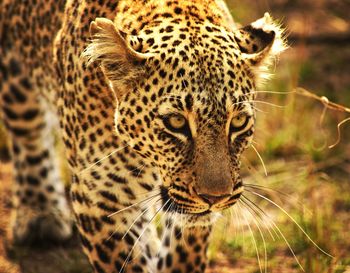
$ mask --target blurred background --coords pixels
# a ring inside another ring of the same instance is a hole
[[[216,238],[210,251],[213,268],[211,272],[261,272],[265,272],[265,263],[267,272],[302,272],[301,268],[291,252],[294,252],[305,272],[319,273],[324,272],[350,272],[350,120],[340,126],[340,141],[333,149],[327,147],[337,143],[338,135],[337,125],[345,119],[350,117],[350,113],[325,109],[324,105],[316,99],[302,96],[295,92],[299,86],[320,97],[325,96],[331,101],[350,107],[350,1],[344,0],[245,0],[241,1],[227,1],[234,18],[240,23],[245,24],[260,18],[266,10],[286,28],[290,48],[281,55],[278,63],[272,70],[274,76],[262,90],[267,93],[258,93],[258,100],[265,103],[257,103],[257,128],[253,145],[260,154],[268,174],[267,177],[261,161],[253,148],[248,149],[242,162],[246,184],[256,184],[264,187],[248,187],[245,196],[261,209],[254,208],[253,204],[246,200],[224,219],[215,234]],[[294,219],[319,247],[331,254],[334,258],[327,256],[311,243],[290,217]],[[287,214],[266,199],[271,200],[287,212]],[[265,199],[255,194],[266,196]],[[283,92],[278,94],[271,92]]]
[[[304,271],[308,273],[333,273],[350,272],[350,120],[340,125],[340,139],[338,132],[338,124],[350,117],[350,113],[328,109],[318,98],[324,96],[330,101],[350,107],[350,0],[231,0],[228,4],[235,20],[243,25],[260,18],[267,11],[287,29],[289,47],[272,69],[274,75],[258,94],[256,106],[258,110],[257,125],[253,146],[247,150],[242,161],[244,181],[248,186],[241,203],[229,211],[219,221],[214,232],[213,243],[209,249],[210,261],[210,272],[250,273],[261,272],[288,273]],[[90,273],[87,262],[81,253],[78,244],[73,242],[54,251],[46,250],[7,249],[9,268],[15,270],[19,267],[26,273],[37,273],[46,272],[49,265],[51,273]],[[0,124],[0,192],[9,191],[8,184],[11,179],[11,164],[6,162],[6,135]],[[297,88],[303,88],[319,97],[305,97],[296,92]],[[11,207],[2,193],[3,214]],[[0,225],[0,237],[4,234],[6,219],[2,218]],[[328,256],[314,245],[333,256]]]

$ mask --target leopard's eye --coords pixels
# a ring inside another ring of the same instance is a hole
[[[183,116],[179,114],[169,114],[171,115],[163,116],[163,122],[166,128],[170,131],[174,133],[180,133],[186,136],[190,137],[191,135],[189,125],[186,118]]]
[[[247,125],[250,117],[245,114],[241,114],[243,115],[238,115],[234,117],[231,119],[230,130],[233,132],[237,132],[243,130]]]
[[[186,119],[181,115],[171,115],[168,119],[168,123],[173,129],[177,130],[183,128],[186,124]]]

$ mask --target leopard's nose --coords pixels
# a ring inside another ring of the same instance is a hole
[[[220,195],[215,195],[203,194],[199,194],[199,195],[204,201],[210,205],[213,205],[220,202],[221,201],[230,197],[231,196],[230,194]]]

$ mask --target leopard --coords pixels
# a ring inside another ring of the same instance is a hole
[[[241,155],[252,142],[256,117],[254,102],[258,88],[269,75],[268,68],[286,47],[283,28],[267,13],[261,18],[243,27],[235,21],[223,0],[49,0],[21,1],[3,0],[0,6],[0,109],[3,122],[8,131],[14,168],[12,228],[14,242],[18,244],[35,244],[40,241],[64,242],[73,235],[73,226],[77,227],[83,249],[95,273],[145,272],[194,273],[204,272],[208,266],[207,252],[212,229],[223,211],[235,205],[244,191],[244,184],[240,175]],[[57,137],[62,140],[71,178],[68,201],[59,164],[59,153],[54,149]]]

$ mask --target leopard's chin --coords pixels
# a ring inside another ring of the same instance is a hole
[[[185,227],[189,228],[194,227],[205,227],[213,225],[220,216],[221,214],[218,212],[212,212],[208,210],[207,212],[194,214],[192,212],[191,214],[185,213],[172,213],[172,215],[175,221],[182,226]]]

